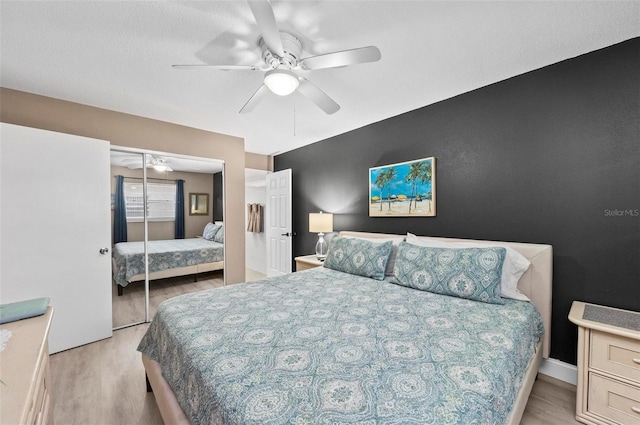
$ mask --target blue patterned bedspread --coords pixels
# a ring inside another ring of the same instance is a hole
[[[137,350],[160,363],[163,373],[192,424],[503,424],[509,414],[535,343],[543,333],[542,319],[534,306],[527,302],[507,300],[505,305],[488,304],[444,296],[322,268],[316,268],[258,282],[240,284],[179,296],[161,304]]]
[[[224,259],[223,244],[199,238],[183,239],[148,241],[149,257],[149,271],[153,272],[199,264],[221,261]],[[125,288],[133,276],[144,273],[144,242],[122,242],[115,245],[113,256],[116,263],[116,269],[114,273],[114,281]]]

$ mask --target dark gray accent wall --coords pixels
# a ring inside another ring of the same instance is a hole
[[[635,38],[616,45],[549,66],[274,157],[276,170],[291,168],[293,177],[294,255],[313,254],[317,236],[308,232],[308,213],[320,210],[334,213],[334,229],[392,233],[412,232],[421,235],[552,244],[554,252],[553,319],[551,357],[576,364],[576,327],[566,320],[572,301],[578,300],[640,311],[640,38]],[[437,216],[433,218],[380,218],[368,216],[368,168],[420,158],[434,156],[437,162]]]

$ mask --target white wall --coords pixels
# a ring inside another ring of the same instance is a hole
[[[262,204],[266,209],[266,185],[258,185],[258,182],[264,182],[266,177],[267,172],[260,170],[252,170],[246,169],[245,204],[245,248],[246,268],[266,275],[266,235],[264,232],[260,233],[246,232],[248,218],[246,212],[246,204],[250,204],[257,203]]]

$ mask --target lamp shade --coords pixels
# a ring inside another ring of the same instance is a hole
[[[264,83],[271,91],[277,95],[284,96],[288,95],[294,92],[299,85],[299,81],[297,75],[291,71],[278,69],[274,69],[266,73],[264,79]]]
[[[333,231],[333,214],[328,214],[320,212],[321,213],[309,213],[309,232],[314,233],[324,233]]]

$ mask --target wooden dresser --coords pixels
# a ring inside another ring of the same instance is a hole
[[[575,301],[572,306],[568,320],[578,325],[578,371],[576,413],[576,419],[586,424],[605,424],[640,425],[640,313],[632,312],[589,304]]]
[[[1,425],[26,424],[53,424],[53,408],[51,394],[49,363],[48,337],[53,311],[50,306],[44,315],[0,325],[0,329],[5,329],[11,331],[12,335],[6,345],[4,351],[0,352],[0,390],[0,421]]]

